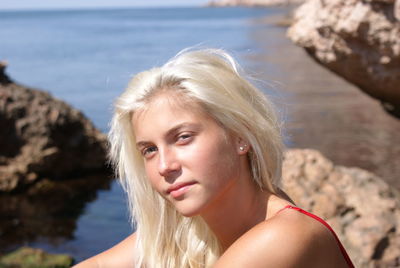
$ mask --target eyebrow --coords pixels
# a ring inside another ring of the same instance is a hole
[[[195,127],[196,129],[200,129],[200,125],[196,123],[184,122],[182,123],[180,123],[170,129],[165,133],[164,137],[168,137],[173,135],[181,129],[187,127]],[[138,141],[136,144],[137,147],[142,147],[146,145],[151,144],[151,142],[147,141]]]

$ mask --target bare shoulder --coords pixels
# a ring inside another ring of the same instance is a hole
[[[133,233],[125,239],[113,247],[103,252],[80,263],[72,268],[92,268],[115,267],[130,267],[130,268],[134,267],[135,259],[135,251],[136,237],[136,233]]]
[[[271,267],[290,268],[294,267],[298,268],[305,267],[309,268],[316,267],[348,267],[331,232],[323,224],[308,216],[291,209],[286,209],[277,215],[257,225],[251,229],[236,241],[222,256],[215,265],[216,268],[227,267],[245,267],[264,268]]]

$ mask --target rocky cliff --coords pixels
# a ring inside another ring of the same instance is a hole
[[[295,202],[298,206],[302,207],[326,220],[334,228],[348,252],[356,267],[362,268],[379,267],[400,267],[400,193],[387,185],[383,180],[369,172],[356,168],[348,168],[334,165],[317,151],[309,150],[291,150],[286,153],[283,170],[283,188]]]
[[[63,102],[54,98],[49,93],[25,87],[15,83],[5,74],[5,64],[0,64],[0,71],[0,192],[8,192],[21,189],[40,180],[45,177],[54,180],[62,179],[71,176],[80,175],[85,172],[103,169],[105,167],[106,153],[105,138],[82,113]]]
[[[357,86],[366,93],[382,102],[384,109],[400,118],[400,0],[370,0],[366,1],[356,0],[331,0],[327,1],[317,0],[309,0],[300,7],[295,13],[293,25],[288,29],[288,36],[298,45],[304,47],[309,54],[318,62]]]

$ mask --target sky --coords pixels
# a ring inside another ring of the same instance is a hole
[[[86,8],[97,8],[120,7],[155,7],[178,6],[200,6],[205,4],[209,1],[205,0],[0,0],[0,10],[35,9],[45,9]]]

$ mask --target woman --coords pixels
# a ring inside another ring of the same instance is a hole
[[[354,267],[336,236],[322,220],[296,207],[278,188],[281,175],[282,153],[282,141],[280,125],[269,102],[263,94],[244,78],[233,58],[223,51],[210,49],[182,52],[161,67],[142,72],[133,78],[125,92],[117,100],[109,137],[111,144],[111,159],[128,195],[129,204],[136,232],[114,247],[76,266],[80,268],[85,267],[266,267]]]

